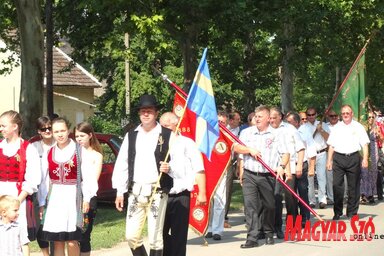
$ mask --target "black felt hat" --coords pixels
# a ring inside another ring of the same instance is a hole
[[[143,108],[152,107],[156,108],[158,111],[162,106],[162,105],[158,103],[154,95],[145,94],[140,97],[139,102],[136,108],[139,109]]]

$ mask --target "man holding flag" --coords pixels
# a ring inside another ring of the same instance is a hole
[[[212,202],[211,198],[217,188],[219,180],[223,177],[224,171],[227,167],[230,161],[230,150],[233,142],[223,132],[219,132],[219,126],[217,113],[209,71],[206,57],[207,49],[205,49],[188,96],[186,102],[180,94],[186,96],[184,92],[172,82],[169,83],[180,93],[175,94],[174,112],[181,119],[179,129],[181,134],[194,140],[203,154],[204,165],[206,177],[206,193],[208,204],[196,208],[195,197],[191,197],[191,207],[190,224],[194,230],[202,235],[206,232],[208,225],[210,206]]]
[[[197,195],[192,195],[196,200],[195,206],[204,206],[206,203],[206,182],[202,156],[198,150],[195,143],[191,139],[181,135],[177,130],[179,118],[174,113],[170,112],[165,112],[160,119],[160,123],[162,126],[172,130],[175,136],[171,137],[169,152],[171,160],[169,163],[162,163],[162,168],[165,168],[167,172],[173,179],[173,186],[170,191],[169,194],[163,231],[164,249],[163,251],[165,256],[185,256],[188,233],[191,193],[194,189],[194,183],[197,182]]]
[[[130,130],[125,136],[120,149],[114,168],[112,179],[112,187],[117,190],[115,205],[118,211],[123,211],[124,205],[124,193],[128,192],[127,214],[126,221],[126,238],[131,249],[133,256],[147,256],[146,250],[143,244],[142,230],[146,219],[148,219],[148,238],[150,246],[150,256],[163,256],[163,228],[168,196],[168,193],[173,185],[173,179],[167,174],[163,172],[160,176],[161,166],[161,162],[165,160],[168,153],[169,142],[171,135],[171,130],[163,127],[156,121],[161,106],[153,95],[144,94],[140,98],[137,108],[141,123],[140,125]]]
[[[245,243],[241,245],[242,249],[257,247],[259,234],[260,230],[264,230],[266,237],[266,244],[271,245],[275,243],[273,238],[275,219],[275,199],[274,194],[275,178],[257,159],[262,158],[265,162],[280,178],[284,179],[285,168],[289,161],[289,152],[284,137],[269,125],[270,111],[268,107],[264,106],[260,106],[255,109],[255,115],[256,125],[246,129],[240,134],[240,140],[246,145],[235,144],[234,151],[242,155],[238,157],[243,158],[243,165],[244,169],[242,185],[244,198],[244,204],[247,227],[247,239]],[[263,209],[263,218],[260,220],[261,209]],[[256,202],[259,198],[262,202]],[[261,228],[258,223],[261,223]]]

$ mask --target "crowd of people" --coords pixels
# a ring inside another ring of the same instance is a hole
[[[284,238],[283,199],[287,214],[295,219],[300,213],[303,227],[310,218],[309,207],[322,209],[333,205],[333,221],[358,215],[359,204],[373,204],[376,200],[383,200],[382,175],[381,170],[384,166],[382,143],[384,136],[384,123],[380,111],[368,110],[366,125],[356,122],[351,105],[343,105],[340,110],[329,110],[320,121],[316,108],[308,107],[306,111],[283,113],[276,107],[259,106],[248,115],[245,123],[241,125],[241,114],[236,111],[231,112],[219,111],[217,120],[242,141],[232,146],[232,159],[213,195],[206,238],[221,240],[225,228],[231,228],[228,212],[231,200],[234,180],[239,178],[244,200],[244,212],[247,235],[245,243],[241,244],[242,249],[258,247],[260,239],[265,239],[265,244],[273,245],[275,240]],[[19,112],[7,111],[0,116],[0,128],[3,138],[0,145],[0,251],[6,255],[29,255],[28,243],[36,238],[44,256],[49,255],[49,244],[53,245],[55,254],[59,256],[68,255],[90,255],[91,250],[90,237],[97,209],[96,193],[102,166],[102,150],[91,125],[86,122],[80,123],[73,129],[74,139],[70,139],[70,126],[64,118],[41,117],[35,122],[39,139],[32,142],[21,139],[22,121]],[[207,205],[205,170],[201,154],[193,141],[181,135],[177,128],[179,119],[173,112],[166,112],[159,118],[161,106],[153,95],[144,94],[140,98],[136,109],[141,123],[126,133],[116,160],[111,185],[117,190],[115,206],[118,211],[126,210],[126,238],[134,256],[148,256],[144,243],[142,230],[147,220],[149,248],[149,256],[181,256],[187,254],[187,246],[191,192],[197,183],[198,189],[196,205]],[[37,232],[32,229],[28,205],[33,199],[38,206],[37,221]],[[305,204],[301,203],[289,190],[296,192]],[[346,206],[345,215],[343,209],[344,202]],[[128,192],[127,202],[124,196]]]
[[[43,255],[50,255],[50,242],[54,250],[54,254],[60,256],[90,255],[91,248],[90,239],[93,222],[96,212],[96,193],[98,189],[97,180],[101,173],[102,159],[101,148],[94,133],[92,126],[86,122],[79,123],[73,130],[75,141],[69,137],[71,131],[68,123],[64,118],[43,116],[36,121],[37,136],[29,141],[21,138],[23,122],[18,112],[10,110],[3,113],[0,117],[0,130],[3,138],[0,143],[0,232],[1,240],[0,247],[1,255],[30,255],[29,243],[36,239]]]

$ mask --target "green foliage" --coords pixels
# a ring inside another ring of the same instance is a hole
[[[95,132],[104,133],[116,134],[117,135],[124,136],[124,132],[121,125],[120,121],[118,119],[117,121],[106,117],[105,115],[99,114],[95,114],[94,116],[89,119],[89,121],[92,125],[94,128]]]
[[[280,71],[286,47],[293,46],[295,51],[288,65],[294,72],[293,89],[293,106],[300,111],[310,105],[324,110],[334,95],[336,82],[335,70],[339,69],[341,73],[338,79],[342,81],[367,38],[373,36],[366,53],[367,77],[367,94],[378,104],[383,96],[383,41],[384,1],[295,0],[249,1],[238,0],[232,1],[152,1],[114,0],[76,1],[60,0],[56,2],[54,22],[56,34],[66,38],[74,50],[71,57],[89,69],[100,79],[107,83],[106,93],[97,100],[100,122],[111,123],[117,127],[126,117],[131,124],[138,123],[135,106],[140,95],[147,93],[154,93],[167,111],[171,109],[174,91],[153,72],[152,66],[156,66],[187,91],[204,47],[208,47],[208,61],[218,108],[235,109],[246,114],[259,104],[280,105],[281,77]],[[16,26],[14,6],[10,0],[0,3],[1,37]],[[126,116],[125,101],[125,59],[130,62],[130,116]],[[9,59],[2,72],[8,72],[15,63],[14,59]],[[124,45],[124,34],[129,32],[130,42],[129,50]],[[284,29],[287,24],[292,27],[288,34]],[[106,130],[116,130],[103,123]]]

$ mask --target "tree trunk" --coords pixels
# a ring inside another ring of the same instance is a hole
[[[21,84],[20,95],[19,110],[24,122],[24,131],[23,135],[28,138],[35,134],[35,123],[38,117],[42,115],[43,97],[44,60],[44,41],[43,30],[41,22],[40,0],[15,0],[15,5],[16,5],[21,48]]]
[[[281,109],[283,113],[287,113],[289,111],[293,109],[293,82],[294,76],[293,71],[291,65],[291,59],[294,54],[294,47],[289,39],[292,31],[293,31],[293,25],[289,23],[284,23],[284,32],[285,44],[283,47],[282,73],[281,92]]]
[[[188,94],[194,78],[196,71],[197,68],[196,59],[194,44],[192,44],[190,38],[185,38],[180,42],[183,58],[184,74],[184,83],[183,87],[184,91]]]

